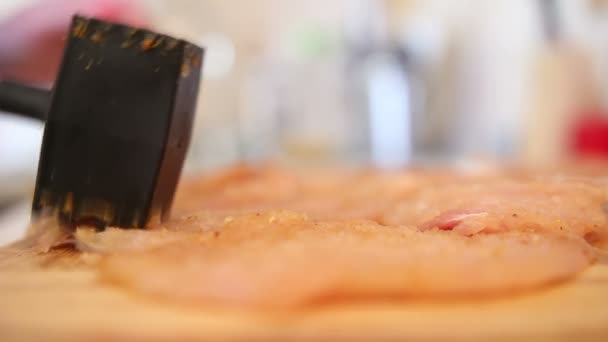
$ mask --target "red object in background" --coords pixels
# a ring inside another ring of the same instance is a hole
[[[38,0],[26,8],[0,23],[0,53],[3,57],[0,61],[0,79],[8,79],[20,82],[36,84],[45,84],[53,81],[58,69],[64,45],[66,32],[73,14],[96,17],[108,21],[122,23],[132,26],[145,27],[147,23],[146,15],[142,2],[135,0]]]
[[[597,111],[591,111],[593,112],[588,112],[575,122],[573,126],[571,152],[576,157],[596,157],[608,158],[608,117],[608,113],[604,113]]]

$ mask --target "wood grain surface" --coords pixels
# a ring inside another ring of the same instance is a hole
[[[191,340],[312,339],[373,340],[395,338],[417,341],[462,341],[466,340],[499,341],[523,340],[538,341],[608,341],[608,266],[596,264],[573,280],[532,292],[496,298],[442,301],[418,300],[404,298],[335,303],[296,312],[247,312],[219,308],[190,306],[159,301],[104,284],[97,279],[91,256],[67,251],[56,251],[42,256],[23,255],[15,256],[0,255],[0,341],[27,341],[31,340],[58,341],[125,340],[178,341]]]

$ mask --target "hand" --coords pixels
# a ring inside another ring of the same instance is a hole
[[[91,16],[110,21],[123,23],[139,27],[146,25],[146,20],[141,8],[135,0],[38,0],[35,4],[0,24],[0,79],[9,79],[27,83],[45,83],[52,82],[56,76],[65,42],[65,37],[72,15],[77,13],[86,16]]]

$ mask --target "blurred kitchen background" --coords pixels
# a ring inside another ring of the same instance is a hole
[[[137,1],[150,27],[204,45],[207,49],[195,130],[186,171],[191,172],[216,168],[240,161],[251,162],[274,160],[293,165],[371,165],[390,168],[420,163],[448,163],[466,160],[516,160],[539,165],[582,156],[608,156],[608,1],[598,0],[145,0]],[[27,203],[33,187],[42,125],[0,115],[0,207],[13,207],[13,203]],[[0,21],[29,6],[35,6],[40,0],[0,0]],[[8,212],[21,219],[27,208]]]

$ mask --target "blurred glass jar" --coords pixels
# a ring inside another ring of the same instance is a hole
[[[295,33],[288,42],[287,52],[277,51],[262,56],[250,66],[240,91],[241,95],[237,122],[240,150],[244,160],[256,160],[276,158],[286,163],[305,164],[323,164],[347,161],[350,137],[353,133],[345,98],[344,59],[339,40],[334,33],[321,27],[313,25],[305,29]],[[285,47],[276,46],[276,50],[285,50]]]
[[[373,31],[384,18],[369,14],[377,13],[363,6],[353,15],[346,15],[346,27],[330,28],[313,24],[295,31],[283,45],[279,42],[270,48],[270,52],[253,63],[242,87],[238,123],[241,149],[245,160],[256,160],[277,157],[284,162],[300,164],[370,164],[383,167],[397,167],[408,163],[412,157],[411,96],[410,81],[407,76],[405,61],[401,48],[379,40]],[[375,1],[359,1],[360,5],[373,5]]]

